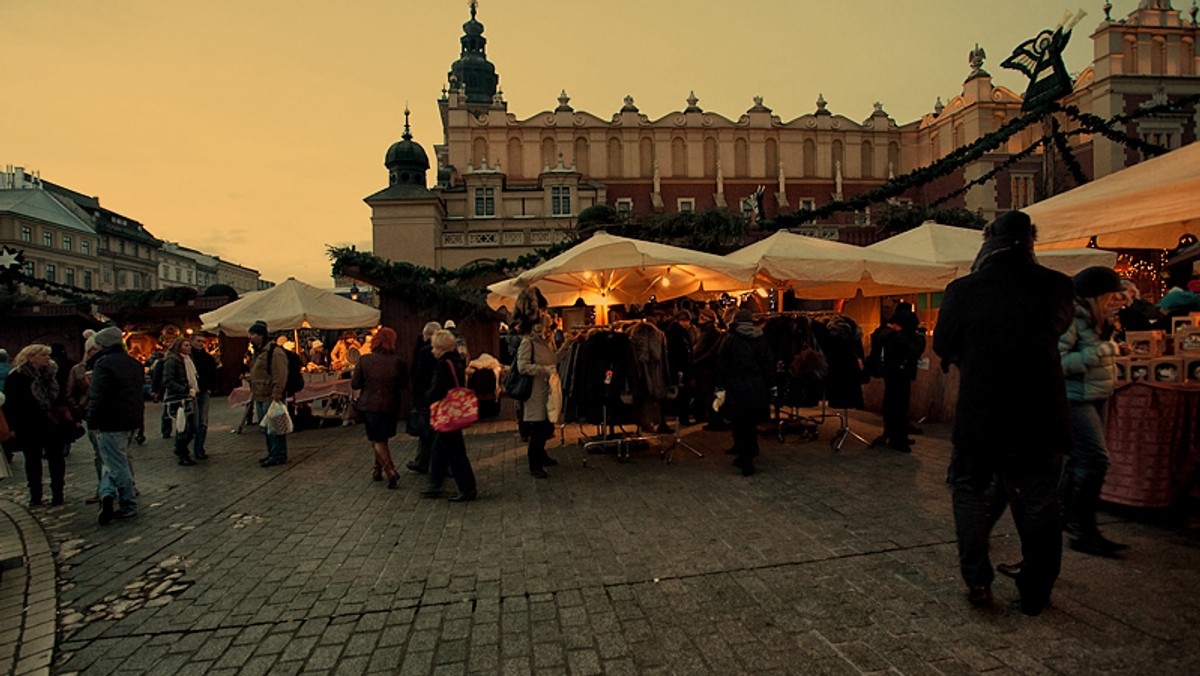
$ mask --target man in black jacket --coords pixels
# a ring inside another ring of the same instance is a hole
[[[193,440],[193,458],[198,459],[207,459],[207,455],[205,447],[207,432],[210,396],[215,392],[217,386],[218,368],[216,360],[206,349],[204,337],[198,334],[192,336],[192,346],[191,357],[196,369],[198,386],[195,401],[195,434]]]
[[[884,435],[871,444],[875,446],[886,443],[887,447],[905,453],[911,452],[912,440],[908,437],[909,427],[909,413],[912,383],[916,376],[918,363],[926,346],[925,336],[911,304],[902,301],[896,307],[891,319],[871,335],[871,354],[868,360],[868,370],[872,375],[884,379],[883,414]]]
[[[144,405],[143,393],[144,373],[141,363],[126,353],[121,330],[116,327],[108,327],[95,334],[94,339],[99,351],[93,358],[88,396],[88,427],[95,433],[102,464],[98,490],[101,502],[101,509],[98,520],[101,525],[106,525],[114,518],[126,518],[136,515],[137,505],[132,475],[127,453],[137,431],[143,427]]]
[[[1021,540],[1024,563],[1017,581],[1023,613],[1037,616],[1047,604],[1060,569],[1062,545],[1057,489],[1063,453],[1070,442],[1070,426],[1064,381],[1057,345],[1059,337],[1072,321],[1075,294],[1069,277],[1038,265],[1032,252],[1036,231],[1027,214],[1007,211],[985,229],[983,245],[970,274],[947,286],[934,335],[934,351],[941,357],[944,369],[956,363],[960,371],[960,385],[952,437],[953,449],[950,470],[961,573],[969,589],[969,602],[978,607],[990,605],[993,570],[988,554],[990,532],[997,512],[995,503],[989,504],[988,488],[995,479],[1010,502]]]

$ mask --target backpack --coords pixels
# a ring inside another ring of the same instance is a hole
[[[287,377],[285,387],[285,392],[287,396],[292,396],[302,390],[304,386],[303,369],[299,355],[289,350],[284,350],[287,361]],[[268,358],[268,374],[270,374],[271,362],[271,357],[269,353]],[[279,347],[271,343],[270,352]]]

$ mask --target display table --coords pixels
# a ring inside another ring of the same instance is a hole
[[[1110,400],[1106,433],[1111,465],[1101,495],[1102,500],[1129,506],[1158,508],[1173,505],[1189,487],[1194,487],[1200,462],[1200,385],[1137,382],[1120,386]]]
[[[306,382],[304,387],[292,398],[295,403],[304,403],[332,397],[342,397],[349,398],[351,394],[351,382],[348,378],[339,380],[329,380],[322,382]],[[251,399],[250,389],[244,385],[233,390],[228,397],[229,406],[237,406],[247,404]]]

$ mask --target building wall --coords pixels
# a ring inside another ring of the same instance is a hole
[[[99,240],[96,236],[67,228],[10,214],[0,214],[0,244],[24,251],[27,269],[34,277],[83,288],[99,288],[100,262],[96,255]],[[51,246],[45,245],[47,235],[51,238]],[[27,228],[29,239],[24,238]]]

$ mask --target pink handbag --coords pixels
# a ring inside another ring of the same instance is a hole
[[[466,428],[478,420],[478,400],[474,391],[469,388],[461,387],[458,382],[457,371],[453,364],[449,364],[455,383],[455,388],[451,389],[443,399],[430,405],[430,423],[433,430],[437,432],[451,432]]]

